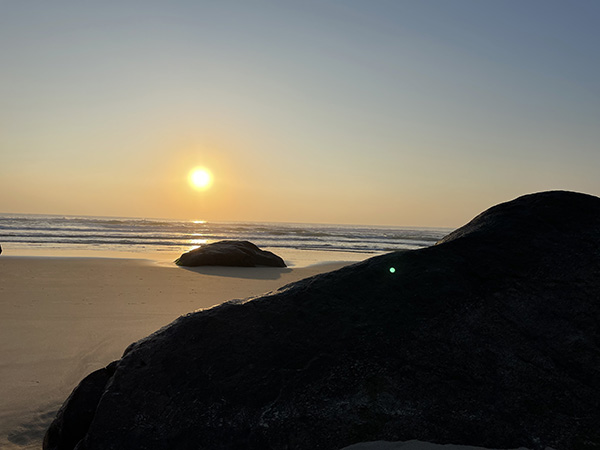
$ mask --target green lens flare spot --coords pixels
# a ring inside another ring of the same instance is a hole
[[[390,273],[395,273],[396,271],[397,270],[393,267],[390,267],[389,269]]]

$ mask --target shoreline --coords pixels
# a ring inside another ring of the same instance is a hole
[[[0,447],[8,449],[39,449],[43,435],[59,407],[83,377],[119,358],[128,345],[147,336],[184,314],[232,300],[258,296],[298,280],[337,269],[354,262],[320,262],[302,267],[275,268],[205,267],[181,267],[164,260],[74,256],[6,255],[0,256],[0,315],[3,325],[0,329],[0,407]]]
[[[149,252],[116,250],[96,249],[89,248],[83,249],[40,247],[27,248],[4,246],[0,259],[9,258],[50,258],[54,259],[69,258],[94,259],[118,259],[148,261],[164,266],[178,267],[173,262],[183,253],[174,251],[147,251]],[[362,252],[327,251],[321,250],[309,250],[290,248],[261,247],[262,249],[270,251],[282,257],[289,268],[304,268],[324,264],[344,264],[358,262],[384,253],[381,252],[368,253]]]

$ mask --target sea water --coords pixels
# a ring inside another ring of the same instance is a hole
[[[116,217],[65,216],[58,215],[0,214],[0,245],[17,253],[24,250],[99,250],[140,254],[161,252],[180,253],[205,244],[222,240],[248,240],[262,248],[370,254],[376,254],[405,249],[415,249],[431,246],[452,230],[447,228],[429,228],[286,223],[214,222]]]

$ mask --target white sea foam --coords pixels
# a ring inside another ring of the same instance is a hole
[[[452,230],[441,228],[419,228],[281,223],[252,223],[246,222],[224,223],[128,218],[38,215],[0,214],[0,243],[13,248],[51,248],[67,250],[92,248],[113,251],[140,252],[163,251],[183,252],[203,244],[225,239],[248,240],[261,247],[340,252],[380,253],[404,249],[416,249],[432,245]]]

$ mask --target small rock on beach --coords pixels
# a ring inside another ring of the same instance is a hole
[[[226,266],[249,267],[265,266],[274,267],[286,267],[284,260],[270,251],[262,250],[254,244],[248,241],[228,240],[230,241],[221,241],[201,246],[183,254],[174,262],[181,266]]]

